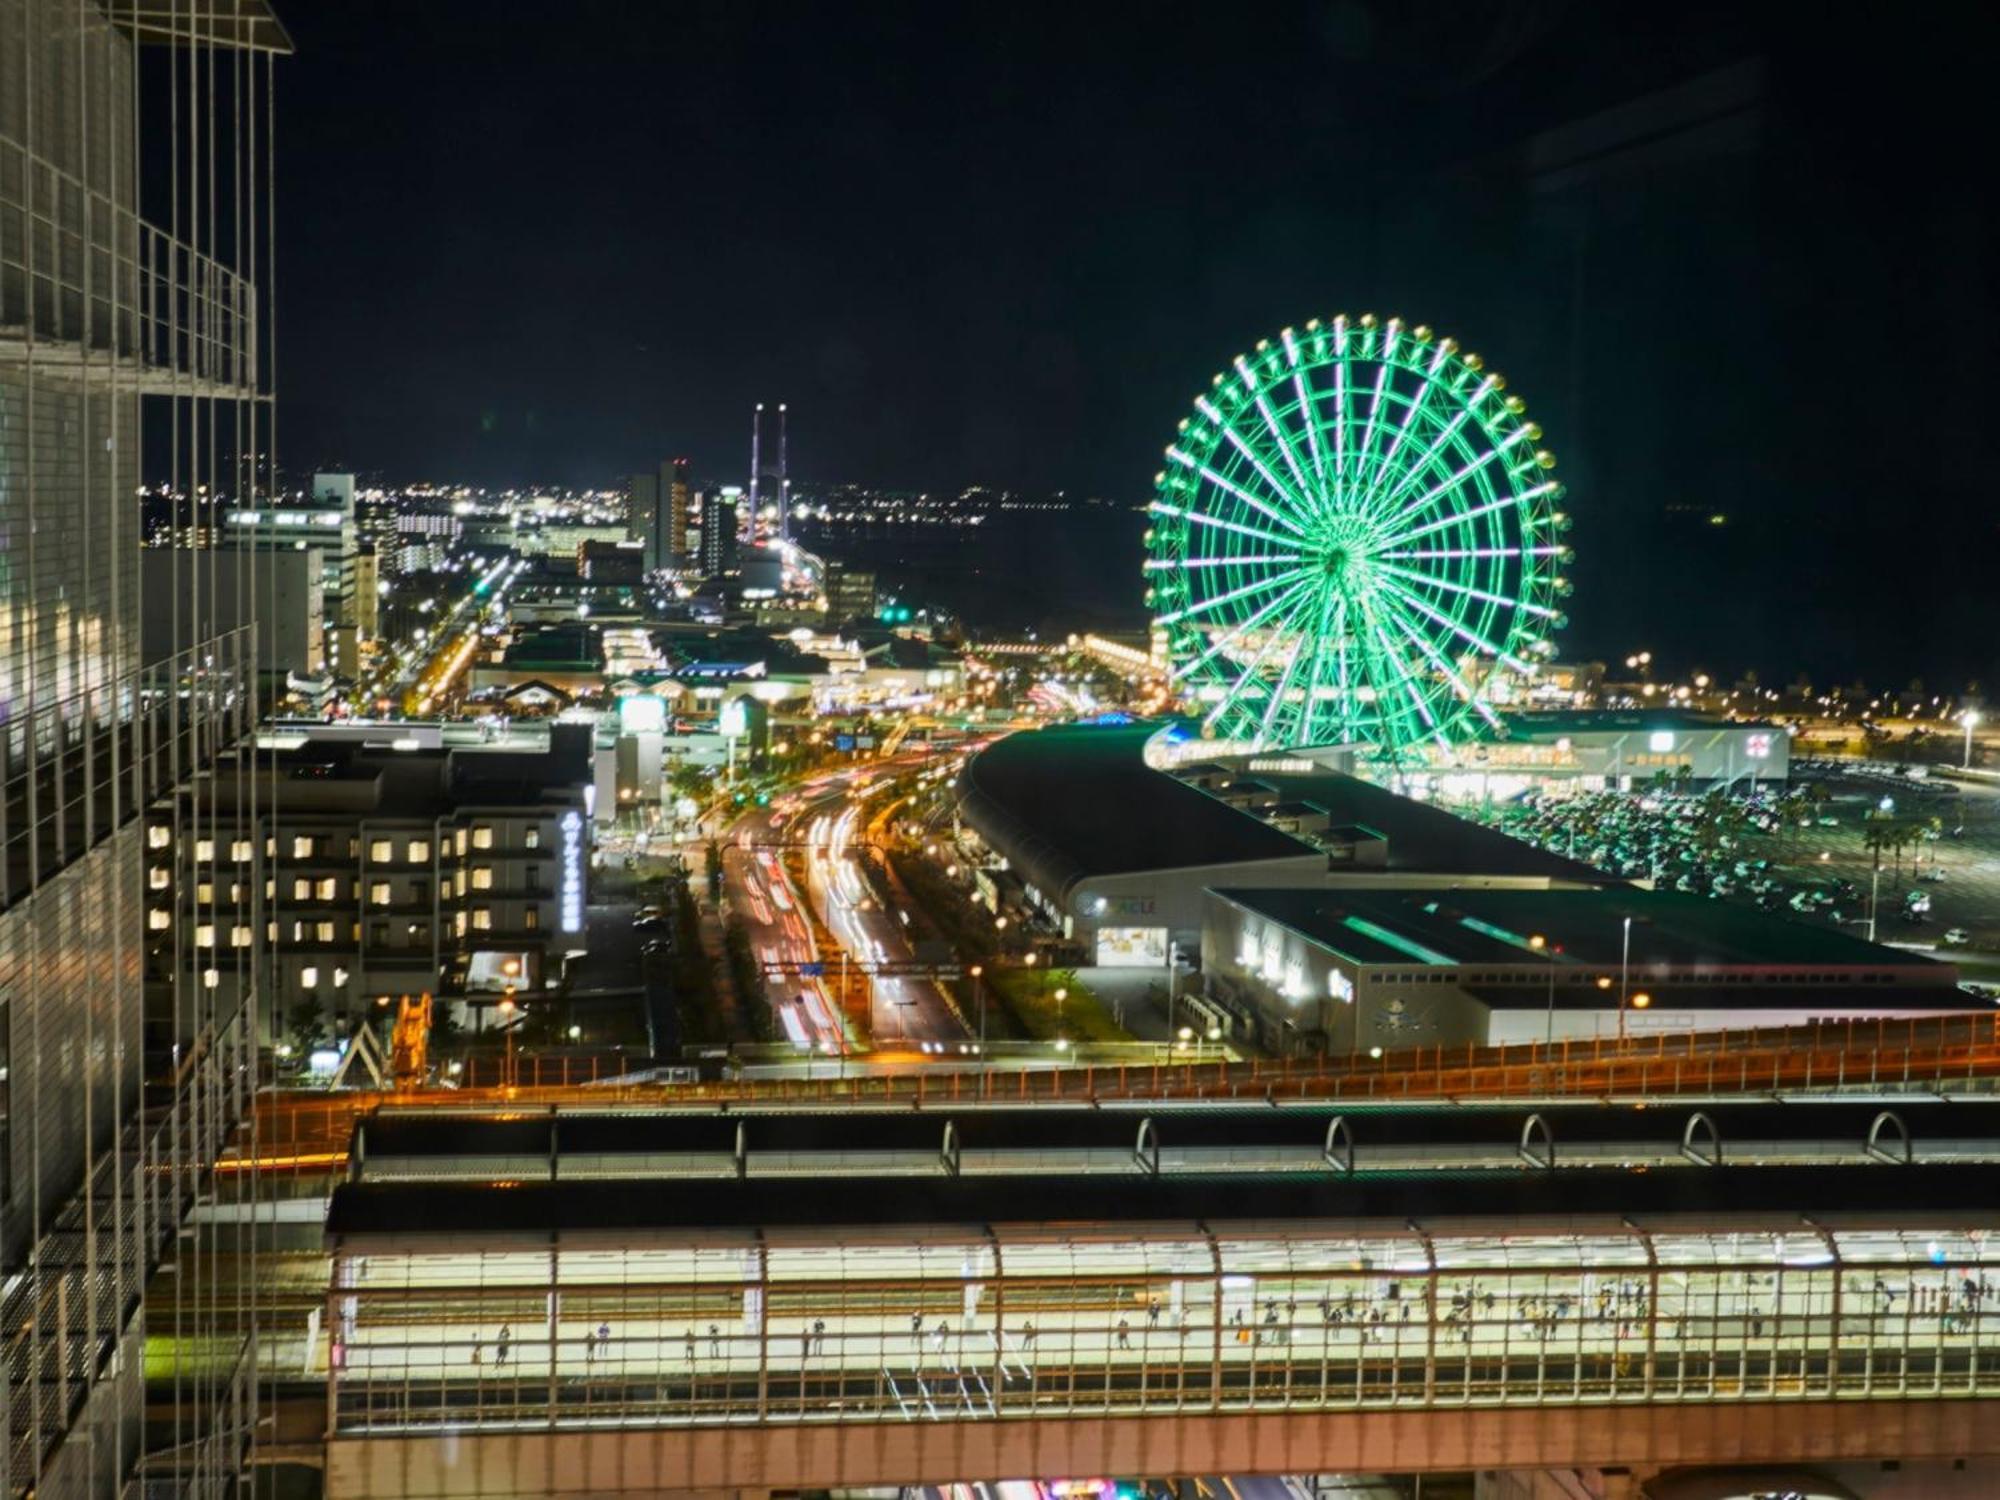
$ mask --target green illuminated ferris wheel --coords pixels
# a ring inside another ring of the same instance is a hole
[[[1357,742],[1396,762],[1429,744],[1446,750],[1471,736],[1505,678],[1528,679],[1551,653],[1570,552],[1553,458],[1500,376],[1429,328],[1366,316],[1287,329],[1216,377],[1166,452],[1147,535],[1148,602],[1167,641],[1175,687],[1213,738],[1265,747]]]

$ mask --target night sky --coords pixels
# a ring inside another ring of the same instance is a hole
[[[289,468],[345,466],[393,480],[603,483],[669,453],[689,454],[702,478],[742,477],[752,401],[790,401],[796,479],[952,488],[983,483],[1143,498],[1175,423],[1214,370],[1278,327],[1341,311],[1398,313],[1455,336],[1509,376],[1563,461],[1580,552],[1566,655],[1653,648],[1666,664],[1957,690],[1972,676],[2000,683],[1994,638],[1994,181],[1987,26],[1971,6],[1803,8],[1420,0],[1251,6],[515,3],[281,3],[299,52],[280,66],[279,444]],[[1136,563],[1106,570],[1106,589],[1137,592]]]

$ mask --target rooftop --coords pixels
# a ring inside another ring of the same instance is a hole
[[[1831,928],[1794,922],[1701,896],[1618,887],[1592,890],[1423,890],[1219,889],[1216,893],[1358,963],[1457,965],[1540,963],[1555,948],[1557,964],[1603,969],[1620,966],[1626,918],[1631,920],[1631,964],[1634,971],[1739,969],[1760,966],[1818,966],[1915,971],[1949,984],[1956,971],[1917,954],[1874,944]],[[1541,936],[1546,947],[1531,946],[1530,936]]]
[[[1587,865],[1534,847],[1502,832],[1473,823],[1435,805],[1420,802],[1362,779],[1330,770],[1311,774],[1291,774],[1262,770],[1238,776],[1222,793],[1250,784],[1269,788],[1276,808],[1305,801],[1326,812],[1333,827],[1355,826],[1379,834],[1387,843],[1387,869],[1393,872],[1519,877],[1597,885],[1616,879]]]
[[[463,808],[533,806],[549,800],[550,792],[579,791],[591,781],[591,732],[587,726],[557,726],[551,730],[548,750],[380,746],[347,739],[310,739],[295,748],[257,752],[257,773],[242,783],[256,802],[306,816],[316,813],[365,814],[410,819],[435,818]],[[211,783],[222,798],[232,797],[239,779],[225,773]]]
[[[1158,724],[1060,725],[1012,734],[972,758],[958,784],[967,813],[984,836],[1012,860],[1037,872],[1040,881],[1062,889],[1090,876],[1289,859],[1324,859],[1315,848],[1145,764],[1143,750]]]
[[[1712,1224],[1720,1216],[1753,1214],[1874,1215],[1996,1223],[1991,1205],[2000,1201],[2000,1167],[1981,1163],[1913,1164],[1889,1169],[1873,1162],[1809,1167],[1716,1166],[1675,1172],[1600,1167],[1442,1174],[1430,1179],[1390,1172],[1347,1177],[1329,1172],[1107,1176],[1091,1174],[1016,1177],[961,1176],[858,1178],[701,1178],[696,1191],[635,1191],[633,1182],[520,1183],[503,1192],[484,1184],[425,1182],[344,1183],[335,1189],[326,1223],[329,1240],[382,1237],[514,1238],[572,1231],[694,1233],[730,1229],[818,1230],[832,1238],[859,1228],[878,1238],[892,1226],[908,1231],[955,1225],[974,1230],[1024,1223],[1052,1227],[1262,1224],[1310,1221],[1328,1233],[1382,1219],[1404,1227],[1414,1218],[1433,1228],[1439,1218],[1575,1219],[1581,1201],[1595,1214],[1644,1222],[1655,1215],[1695,1216]]]
[[[1610,732],[1641,733],[1657,730],[1698,731],[1706,729],[1717,732],[1774,727],[1763,721],[1735,720],[1693,710],[1665,707],[1642,709],[1546,710],[1505,713],[1502,721],[1511,734],[1605,733]]]

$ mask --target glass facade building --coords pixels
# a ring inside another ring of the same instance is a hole
[[[215,1004],[212,979],[151,990],[140,971],[142,809],[169,803],[252,724],[250,629],[189,631],[194,646],[148,667],[140,661],[139,492],[146,466],[178,493],[251,490],[269,478],[269,404],[257,285],[270,251],[265,193],[269,58],[285,41],[261,0],[177,8],[142,0],[0,0],[0,1257],[5,1267],[0,1490],[60,1497],[117,1492],[139,1461],[145,1280],[181,1226],[255,1078],[244,1025]],[[213,562],[177,598],[178,618],[199,622],[213,589]],[[191,1449],[183,1478],[217,1478],[234,1463]],[[215,1431],[241,1412],[226,1380],[214,1388]],[[260,953],[250,948],[227,962],[254,975]],[[141,1082],[159,1085],[146,1111]]]

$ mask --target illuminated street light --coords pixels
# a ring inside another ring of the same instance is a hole
[[[1971,769],[1973,736],[1974,729],[1981,721],[1981,716],[1977,710],[1968,708],[1959,717],[1965,731],[1965,740],[1963,769]]]

